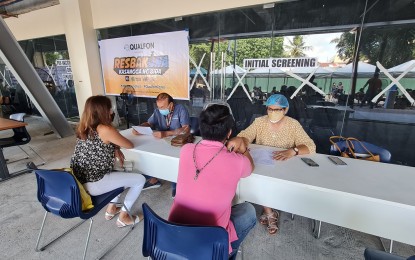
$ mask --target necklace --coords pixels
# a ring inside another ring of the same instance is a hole
[[[203,167],[199,169],[197,166],[196,159],[196,155],[195,153],[197,145],[203,140],[200,140],[200,141],[196,143],[193,153],[193,159],[195,168],[196,168],[194,180],[196,181],[197,180],[200,173],[212,160],[218,156],[218,155],[222,150],[225,146],[226,142],[225,141],[223,145],[220,149]]]

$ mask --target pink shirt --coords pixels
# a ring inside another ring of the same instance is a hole
[[[188,224],[214,226],[220,226],[226,229],[229,235],[229,248],[231,253],[232,249],[230,243],[238,239],[233,223],[230,221],[231,209],[231,203],[236,191],[237,185],[240,179],[249,176],[252,171],[251,163],[246,156],[232,152],[228,152],[225,146],[218,154],[200,173],[197,180],[194,180],[196,170],[193,159],[193,154],[196,144],[186,144],[181,150],[178,176],[176,194],[169,216],[169,221],[182,224]],[[203,140],[197,146],[195,154],[196,158],[197,168],[200,169],[223,147],[223,143],[214,141]]]

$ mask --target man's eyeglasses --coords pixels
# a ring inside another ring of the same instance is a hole
[[[285,110],[285,108],[281,108],[273,109],[269,107],[267,109],[268,112],[281,112]]]
[[[232,114],[232,109],[230,107],[228,103],[222,102],[211,102],[213,103],[208,103],[204,105],[203,110],[205,110],[209,107],[213,105],[218,105],[226,107],[229,111],[229,112],[233,119],[234,119],[233,112]]]

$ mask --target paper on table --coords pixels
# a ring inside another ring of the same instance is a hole
[[[269,149],[257,148],[252,148],[250,152],[251,155],[255,164],[272,165],[274,165],[273,154],[273,150]]]
[[[135,130],[141,134],[147,135],[151,135],[153,134],[153,130],[149,127],[139,126],[132,126],[134,130]]]

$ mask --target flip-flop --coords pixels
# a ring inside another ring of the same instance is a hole
[[[118,218],[116,223],[117,227],[121,228],[124,227],[130,226],[136,224],[140,222],[144,219],[144,217],[142,214],[140,219],[140,216],[132,216],[135,217],[134,223],[128,224],[127,224],[123,222]]]
[[[105,213],[105,219],[108,221],[113,219],[116,215],[120,213],[122,207],[116,207],[116,212],[114,214],[106,212]]]

